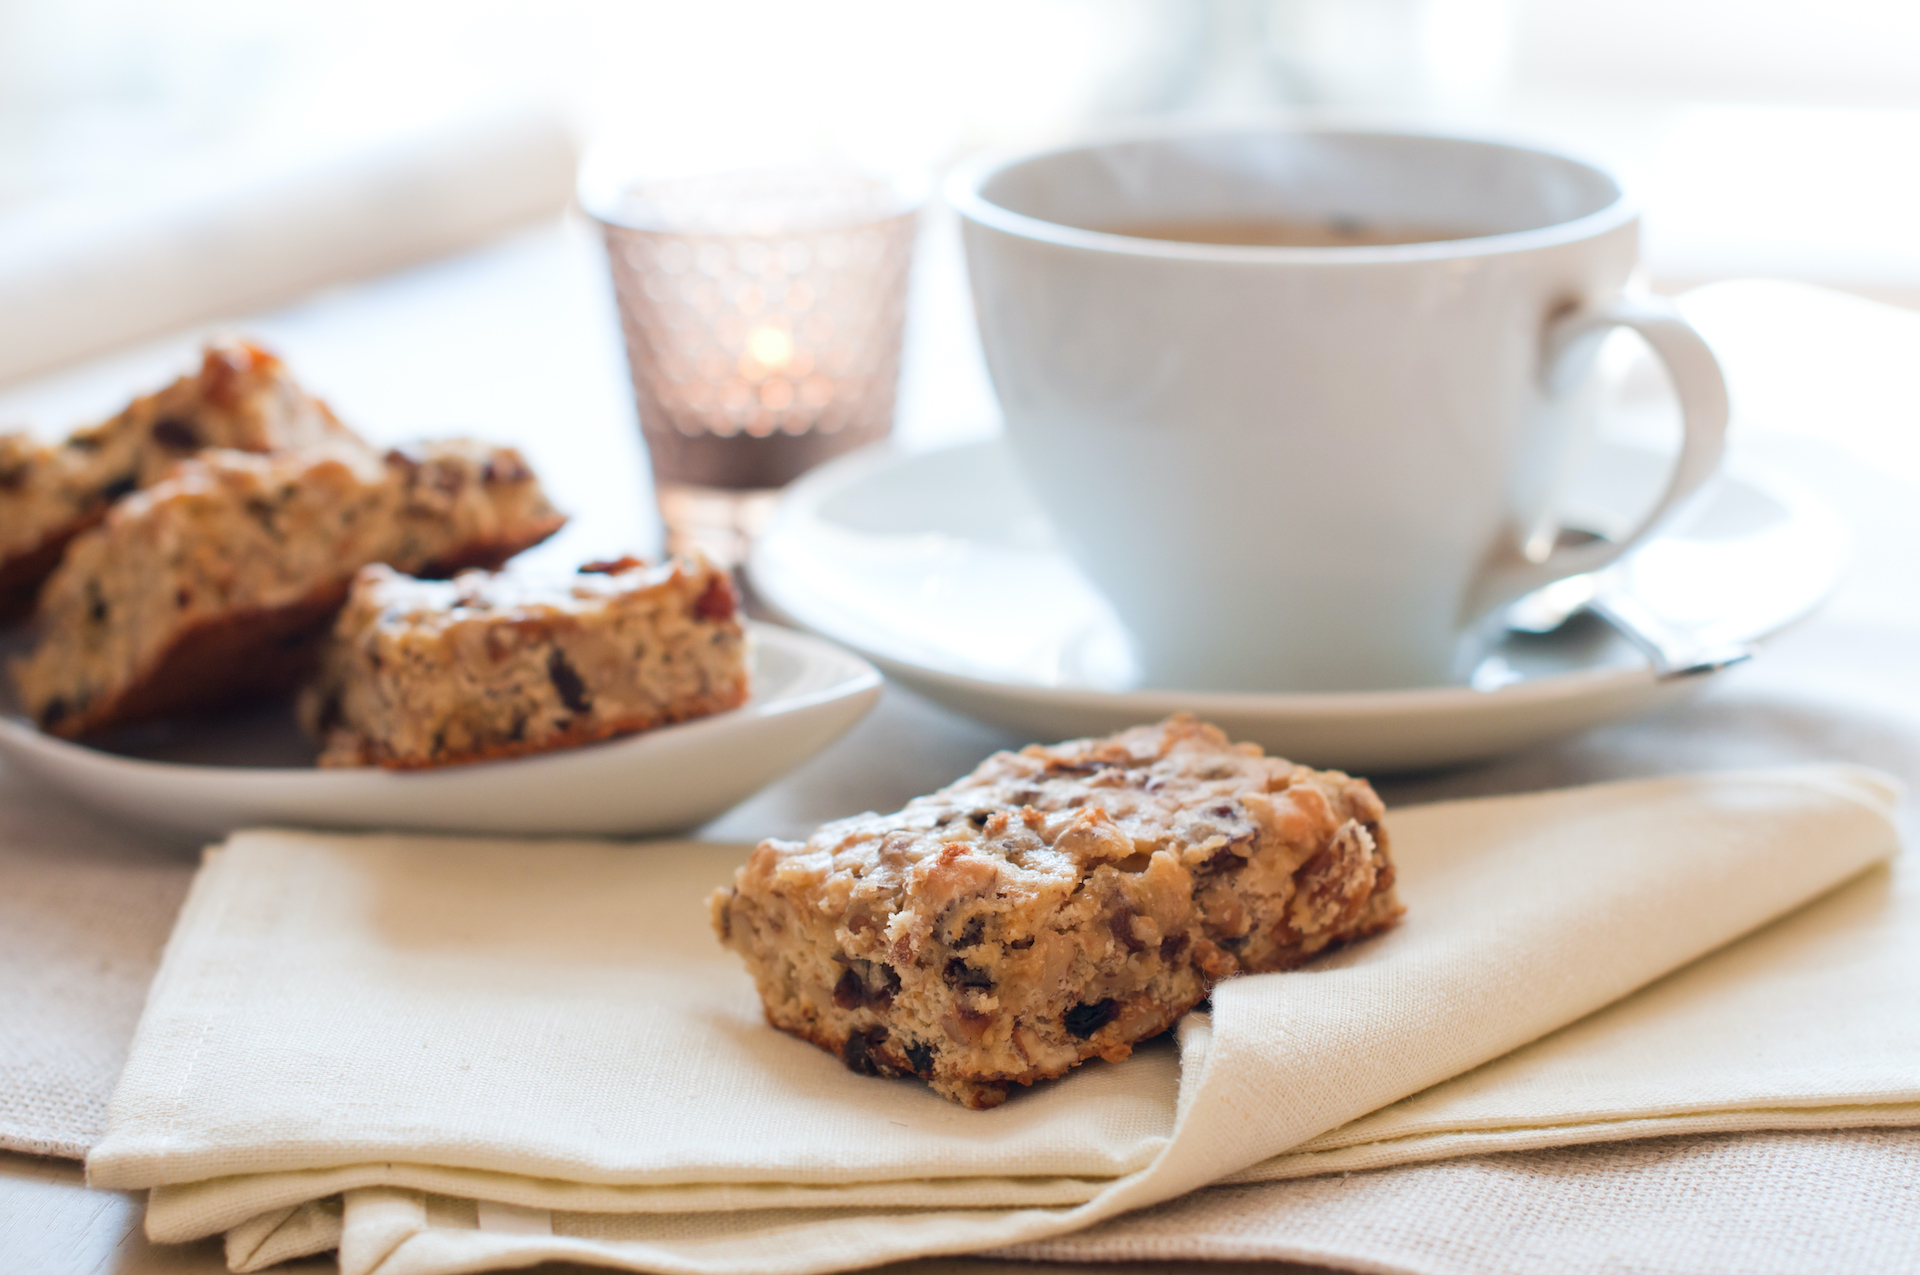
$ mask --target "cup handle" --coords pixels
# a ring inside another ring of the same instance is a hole
[[[1628,327],[1640,335],[1666,367],[1682,410],[1683,439],[1672,475],[1662,496],[1627,536],[1556,549],[1539,561],[1525,559],[1516,548],[1509,560],[1493,564],[1482,574],[1472,614],[1478,615],[1560,579],[1603,569],[1663,528],[1682,509],[1718,467],[1724,452],[1729,410],[1724,376],[1710,348],[1670,302],[1658,297],[1630,297],[1563,315],[1550,323],[1545,333],[1542,372],[1547,395],[1557,398],[1571,391],[1601,340],[1616,327]]]

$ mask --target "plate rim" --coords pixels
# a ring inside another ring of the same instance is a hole
[[[487,772],[498,766],[563,765],[580,755],[581,747],[403,772],[380,767],[235,767],[131,757],[45,734],[17,713],[0,713],[0,753],[25,752],[45,762],[104,776],[154,778],[170,776],[189,783],[218,782],[258,788],[294,783],[310,788],[419,783]],[[845,668],[826,685],[756,704],[751,700],[735,709],[582,746],[598,753],[651,751],[665,746],[661,740],[678,740],[755,720],[775,718],[877,689],[884,677],[869,659],[846,645],[799,627],[751,620],[745,623],[751,641],[798,651],[813,662],[838,662]]]

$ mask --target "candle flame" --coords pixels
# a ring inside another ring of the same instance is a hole
[[[755,361],[769,369],[777,369],[785,367],[793,357],[793,342],[788,333],[776,327],[767,326],[755,329],[748,335],[746,343],[748,352]]]

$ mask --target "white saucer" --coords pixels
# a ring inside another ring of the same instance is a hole
[[[750,625],[753,692],[746,706],[715,716],[567,751],[427,771],[391,772],[375,768],[320,769],[312,765],[315,747],[299,733],[285,706],[191,724],[152,728],[120,736],[111,752],[46,736],[17,715],[0,716],[0,757],[75,799],[130,821],[199,837],[215,837],[242,826],[279,825],[543,834],[642,834],[689,828],[719,814],[810,757],[851,727],[876,702],[882,679],[867,662],[810,636],[770,625]]]
[[[1134,686],[1123,633],[1108,608],[1057,550],[1046,521],[1018,479],[1009,455],[997,440],[913,455],[879,449],[854,454],[808,475],[789,492],[749,564],[754,591],[778,614],[865,654],[889,674],[938,702],[1035,740],[1103,733],[1186,709],[1215,722],[1235,737],[1310,764],[1372,771],[1452,763],[1492,756],[1627,716],[1687,693],[1704,678],[1660,682],[1643,656],[1601,622],[1583,616],[1549,637],[1510,636],[1492,652],[1469,686],[1332,694],[1180,692]],[[1835,583],[1845,555],[1845,537],[1831,514],[1778,478],[1733,465],[1683,526],[1615,569],[1627,587],[1661,618],[1717,641],[1751,641],[1772,633],[1815,608]],[[1605,534],[1623,530],[1662,483],[1668,462],[1652,452],[1607,443],[1598,446],[1568,502],[1567,523]]]

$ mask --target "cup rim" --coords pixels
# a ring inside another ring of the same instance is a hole
[[[1017,237],[1069,248],[1141,258],[1226,264],[1319,266],[1440,260],[1516,253],[1591,239],[1635,220],[1642,211],[1619,177],[1602,165],[1560,149],[1493,136],[1420,129],[1284,122],[1184,125],[1101,134],[1051,146],[992,150],[961,163],[948,176],[944,193],[950,206],[965,220]],[[988,199],[981,191],[987,180],[1017,164],[1128,143],[1252,133],[1280,133],[1333,138],[1389,138],[1470,143],[1547,157],[1584,168],[1613,184],[1615,199],[1591,213],[1547,226],[1454,239],[1400,244],[1307,246],[1231,245],[1152,239],[1082,228],[1013,211]]]

